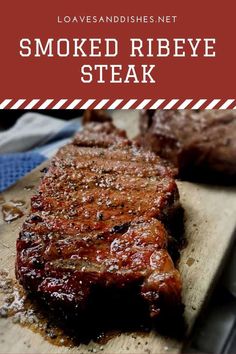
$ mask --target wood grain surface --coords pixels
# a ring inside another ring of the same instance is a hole
[[[187,325],[187,334],[189,333],[203,305],[212,289],[227,252],[232,244],[235,226],[236,204],[236,192],[234,188],[203,185],[184,182],[178,182],[181,202],[185,212],[185,231],[188,245],[182,250],[179,266],[183,282],[183,301],[185,305],[185,311],[184,315]],[[108,354],[115,353],[180,353],[184,343],[173,338],[161,335],[153,331],[147,335],[124,333],[111,339],[103,346],[93,342],[73,348],[52,345],[39,334],[33,332],[29,329],[14,323],[11,318],[0,318],[0,353],[42,353],[88,353],[92,352]],[[15,243],[19,230],[30,204],[30,198],[37,186],[41,175],[40,170],[44,166],[40,166],[3,193],[1,197],[7,202],[13,199],[24,200],[26,204],[20,208],[24,211],[24,216],[10,223],[4,222],[0,211],[0,270],[8,272],[10,277],[14,278]],[[127,129],[129,136],[133,137],[138,131],[137,119],[138,111],[118,111],[113,114],[117,126]],[[3,295],[0,291],[0,303],[3,302]],[[34,186],[33,189],[24,189],[28,186]]]

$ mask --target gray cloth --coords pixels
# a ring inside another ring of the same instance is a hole
[[[64,127],[66,123],[62,120],[39,114],[40,113],[26,113],[17,121],[15,125],[6,131],[0,133],[0,153],[23,152],[45,144],[56,134]]]

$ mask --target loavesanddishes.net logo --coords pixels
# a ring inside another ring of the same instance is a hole
[[[73,15],[66,15],[62,16],[58,15],[57,18],[57,23],[62,24],[100,24],[135,24],[139,23],[144,24],[153,24],[174,23],[178,20],[176,15],[129,15],[131,16],[123,15],[111,15],[107,16],[87,15],[81,15],[77,16]]]

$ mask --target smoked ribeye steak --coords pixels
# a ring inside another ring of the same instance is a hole
[[[108,111],[100,109],[101,110],[96,110],[86,110],[84,111],[82,121],[83,125],[85,125],[89,123],[95,122],[97,123],[112,122],[112,118],[109,116]]]
[[[232,111],[224,111],[226,112],[212,110],[208,111],[174,110],[153,110],[141,112],[140,125],[141,134],[138,140],[142,146],[171,161],[179,170],[181,177],[199,177],[207,178],[208,176],[221,178],[235,181],[236,173],[236,114]]]
[[[16,276],[25,289],[36,294],[49,303],[75,308],[79,311],[85,311],[91,295],[98,289],[106,290],[115,289],[117,294],[124,289],[137,287],[137,295],[144,303],[151,317],[156,317],[160,311],[174,311],[181,307],[181,284],[180,277],[167,250],[169,237],[165,225],[179,204],[178,190],[174,178],[174,171],[160,158],[135,146],[126,136],[124,132],[115,128],[110,122],[101,124],[88,124],[85,129],[75,136],[73,142],[61,148],[53,159],[39,186],[37,194],[32,197],[30,214],[24,223],[17,242]]]

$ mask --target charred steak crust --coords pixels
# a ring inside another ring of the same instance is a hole
[[[167,250],[169,236],[163,224],[179,201],[178,191],[174,178],[174,172],[166,163],[154,154],[138,148],[128,140],[124,132],[117,129],[110,123],[88,124],[85,129],[76,135],[72,143],[61,148],[53,159],[39,186],[37,194],[32,197],[30,214],[23,225],[17,243],[16,276],[25,289],[36,293],[48,302],[74,307],[79,311],[85,310],[90,295],[96,287],[107,289],[112,288],[121,289],[138,286],[138,295],[146,303],[150,316],[155,318],[161,311],[174,311],[181,307],[181,283],[180,276]]]
[[[153,111],[142,111],[140,122],[140,128],[141,134],[139,138],[139,142],[144,147],[171,161],[179,170],[181,176],[189,176],[209,174],[235,178],[236,174],[236,114],[231,111],[203,111],[181,110],[177,111],[173,110],[159,110]]]
[[[111,118],[106,110],[101,110],[103,109],[98,110],[94,109],[96,110],[85,110],[83,114],[82,122],[84,125],[88,124],[92,122],[102,123],[107,122],[112,122],[112,118]]]

